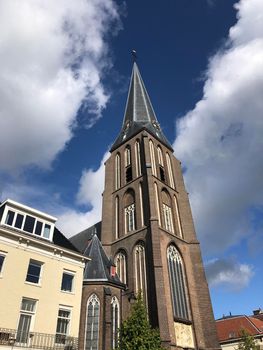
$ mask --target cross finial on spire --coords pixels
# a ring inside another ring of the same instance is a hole
[[[131,52],[132,54],[133,62],[136,62],[137,58],[137,55],[136,50],[133,49]]]

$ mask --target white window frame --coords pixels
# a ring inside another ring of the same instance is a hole
[[[41,286],[42,277],[43,271],[43,267],[44,263],[33,259],[30,259],[28,265],[28,267],[26,275],[25,283],[33,285],[36,285]],[[40,266],[40,270],[38,278],[38,282],[37,283],[35,282],[27,281],[28,273],[30,264],[31,265]]]
[[[0,251],[0,257],[3,257],[3,261],[1,266],[0,269],[0,279],[3,275],[3,273],[6,259],[7,253],[2,251]]]
[[[35,299],[30,298],[26,297],[22,297],[20,308],[19,319],[18,318],[17,328],[17,332],[16,341],[20,344],[27,344],[30,339],[29,335],[33,328],[34,320],[36,312],[37,302],[37,300]],[[30,317],[30,321],[29,326],[27,331],[23,331],[23,333],[25,332],[29,332],[28,333],[26,341],[21,341],[21,337],[19,340],[20,329],[19,331],[20,319],[21,321],[21,316],[26,316]],[[34,305],[33,310],[28,310],[22,309],[23,301],[24,300],[28,300],[34,302]]]
[[[21,211],[7,206],[5,209],[5,214],[4,212],[2,223],[8,227],[13,227],[14,229],[33,236],[34,237],[40,237],[49,241],[53,240],[54,224],[51,223],[40,218],[39,218],[33,214]],[[25,221],[27,216],[29,216],[35,219],[34,225],[33,228],[33,232],[29,232],[24,230]],[[21,228],[19,228],[15,227],[15,223],[18,215],[22,215],[23,217]],[[14,214],[12,225],[10,225],[6,223],[9,211],[13,212]],[[41,234],[39,235],[35,233],[36,229],[37,222],[43,223],[42,224]],[[50,226],[49,237],[45,237],[45,228],[46,224]]]
[[[73,271],[67,270],[63,270],[61,284],[61,292],[68,293],[72,293],[74,292],[75,282],[75,277],[76,273]],[[66,290],[62,289],[63,280],[63,276],[66,275],[72,276],[71,289],[72,290]]]
[[[56,330],[55,335],[55,344],[59,344],[64,345],[66,344],[66,339],[69,335],[70,333],[70,329],[72,317],[72,307],[69,306],[59,305],[57,316]],[[67,320],[69,321],[67,325],[66,333],[57,332],[57,331],[59,320]],[[69,312],[69,317],[59,316],[59,313],[60,311],[64,311]],[[63,340],[63,341],[57,341],[57,337],[61,337],[61,340]],[[64,341],[63,338],[63,336],[64,337]]]

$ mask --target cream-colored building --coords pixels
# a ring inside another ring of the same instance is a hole
[[[83,273],[86,258],[81,255],[76,249],[61,233],[55,226],[56,218],[34,209],[10,200],[7,200],[0,205],[0,347],[7,348],[7,346],[16,346],[45,348],[72,349],[77,347],[77,341],[79,326]]]

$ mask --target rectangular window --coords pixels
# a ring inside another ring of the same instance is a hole
[[[42,229],[43,225],[43,223],[39,221],[37,221],[35,229],[35,232],[33,232],[37,235],[41,236]]]
[[[74,274],[69,272],[63,272],[61,287],[62,292],[63,291],[72,292],[73,288],[73,286]]]
[[[24,215],[17,213],[15,224],[15,227],[21,229],[24,217]]]
[[[51,226],[47,224],[45,224],[44,230],[44,234],[42,235],[46,238],[49,238],[50,236],[50,234]]]
[[[40,279],[42,264],[41,262],[33,261],[35,260],[30,260],[27,273],[26,280],[28,282],[34,283],[36,284],[40,284]]]
[[[24,229],[23,227],[24,231],[31,233],[33,233],[34,226],[35,222],[35,218],[31,216],[27,215],[25,220]]]
[[[10,210],[9,209],[7,215],[6,219],[5,224],[12,226],[15,214],[16,213]]]
[[[18,326],[17,332],[16,341],[20,343],[27,343],[29,339],[30,326],[31,324],[32,318],[35,312],[36,300],[31,299],[23,298],[21,304],[20,316]]]
[[[68,309],[60,308],[58,312],[57,326],[56,331],[56,337],[55,342],[61,344],[65,344],[66,342],[66,338],[68,334],[69,330],[70,318],[71,311]]]
[[[1,276],[3,268],[4,261],[5,259],[5,255],[0,252],[0,276]]]

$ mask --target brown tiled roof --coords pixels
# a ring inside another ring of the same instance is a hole
[[[263,321],[253,317],[249,317],[244,315],[244,316],[235,316],[223,319],[217,320],[216,324],[218,336],[220,342],[238,338],[240,337],[240,330],[245,329],[249,334],[254,335],[263,334]]]

